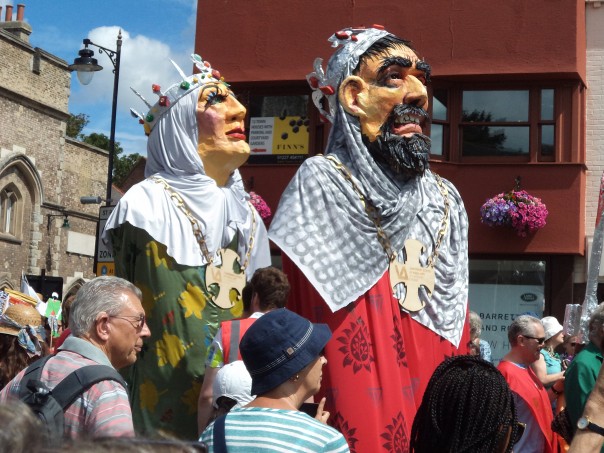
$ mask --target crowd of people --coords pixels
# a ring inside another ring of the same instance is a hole
[[[249,314],[259,313],[240,335],[223,337],[215,354],[224,354],[226,341],[236,352],[222,362],[213,378],[208,421],[201,426],[199,442],[156,437],[135,437],[129,399],[123,382],[104,380],[83,391],[64,412],[64,442],[55,447],[43,437],[44,425],[21,399],[21,391],[30,361],[14,362],[29,345],[19,343],[19,332],[41,332],[42,318],[34,308],[8,302],[0,318],[0,335],[16,338],[16,346],[5,349],[2,388],[0,392],[0,419],[4,425],[2,445],[12,451],[218,451],[271,451],[286,447],[288,451],[356,451],[344,435],[329,425],[330,413],[324,409],[325,397],[315,404],[308,404],[321,388],[323,369],[328,360],[324,352],[333,335],[326,324],[315,324],[285,308],[290,288],[286,275],[274,267],[258,269],[249,283]],[[572,426],[580,426],[570,451],[595,451],[600,443],[596,433],[581,427],[579,420],[598,425],[604,394],[604,374],[600,374],[602,349],[604,345],[604,308],[604,304],[597,308],[589,322],[589,343],[578,354],[565,345],[562,358],[554,351],[565,344],[560,323],[551,316],[539,319],[529,315],[518,315],[508,328],[510,350],[497,367],[476,353],[446,358],[432,374],[414,418],[409,447],[409,452],[561,452],[565,442],[551,428],[555,414],[567,409]],[[149,333],[139,288],[118,277],[98,277],[85,284],[71,303],[69,321],[71,333],[44,367],[40,379],[51,391],[69,372],[99,363],[119,370],[135,362]],[[564,370],[549,372],[555,379],[545,380],[540,376],[538,362],[552,359]],[[33,335],[38,340],[40,355],[30,354],[35,360],[48,354],[41,336]],[[551,406],[562,394],[567,398],[564,407]],[[7,374],[7,365],[12,363],[12,375]],[[589,445],[591,449],[578,449],[577,445]],[[564,361],[571,359],[567,369]]]

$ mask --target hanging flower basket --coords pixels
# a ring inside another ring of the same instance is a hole
[[[492,198],[488,199],[482,206],[480,210],[481,214],[481,222],[492,227],[497,226],[503,226],[512,227],[518,236],[525,237],[529,234],[545,226],[548,213],[546,206],[540,199],[529,194],[524,190],[513,190],[506,193],[501,193]]]
[[[258,212],[263,220],[267,220],[270,217],[272,213],[270,208],[263,198],[259,195],[252,191],[249,191],[250,201],[255,208]]]

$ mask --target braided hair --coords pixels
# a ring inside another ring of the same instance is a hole
[[[511,452],[518,429],[516,410],[512,394],[507,383],[501,374],[492,364],[481,359],[477,356],[456,356],[447,359],[438,366],[432,375],[413,423],[411,437],[410,451],[418,453],[429,452],[489,452],[502,451]],[[508,445],[504,444],[511,426],[512,431]]]

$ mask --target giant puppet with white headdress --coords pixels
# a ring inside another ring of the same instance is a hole
[[[376,26],[369,28],[347,28],[336,33],[328,39],[337,48],[324,73],[320,58],[315,63],[315,71],[306,77],[313,91],[313,101],[332,126],[325,154],[307,159],[285,190],[268,235],[285,252],[284,267],[293,289],[288,306],[315,322],[328,323],[334,333],[326,349],[327,364],[323,372],[322,391],[327,397],[327,408],[332,414],[330,420],[346,437],[352,451],[407,451],[414,416],[432,371],[447,356],[466,352],[469,337],[466,325],[468,280],[467,216],[461,197],[453,185],[428,169],[430,140],[424,133],[429,122],[427,85],[431,67],[411,48],[409,43]]]
[[[242,315],[241,290],[256,269],[271,265],[266,230],[260,217],[249,201],[238,168],[248,159],[249,147],[246,141],[244,121],[246,110],[237,100],[219,73],[197,55],[192,58],[199,72],[188,77],[177,67],[182,80],[164,91],[157,84],[152,87],[160,99],[153,105],[147,102],[150,111],[144,116],[133,111],[143,125],[148,136],[146,179],[131,188],[119,202],[106,224],[103,239],[112,243],[116,274],[131,281],[141,289],[151,335],[137,361],[128,372],[135,430],[148,436],[160,430],[182,438],[197,439],[197,403],[203,375],[207,349],[221,321]]]

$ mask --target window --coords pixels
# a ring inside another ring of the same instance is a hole
[[[431,157],[437,159],[446,159],[452,161],[472,161],[491,160],[523,162],[536,161],[556,161],[556,149],[562,145],[556,142],[556,127],[560,117],[559,98],[570,99],[569,96],[561,96],[562,88],[547,88],[535,86],[511,86],[507,89],[492,89],[487,85],[472,85],[461,84],[448,87],[434,87],[431,98],[432,121],[430,132],[432,142]],[[572,104],[568,101],[568,106],[563,106],[569,112]]]
[[[468,296],[470,310],[478,313],[482,321],[482,330],[481,339],[489,342],[492,352],[492,361],[497,364],[509,350],[510,346],[507,336],[508,327],[518,315],[529,314],[538,318],[542,318],[545,299],[545,280],[547,265],[546,260],[508,260],[486,259],[470,259],[469,266],[469,292]]]
[[[449,139],[448,128],[448,90],[435,90],[433,94],[432,103],[432,113],[431,138],[431,154],[434,156],[444,156],[446,147]]]
[[[0,191],[0,233],[7,234],[13,236],[17,236],[19,222],[20,208],[19,201],[21,197],[17,189],[12,184]]]
[[[530,133],[529,116],[529,90],[487,91],[464,90],[462,94],[462,116],[460,124],[461,146],[461,153],[463,157],[474,156],[516,156],[529,154],[529,137]]]

